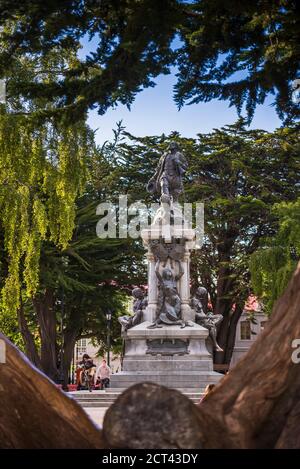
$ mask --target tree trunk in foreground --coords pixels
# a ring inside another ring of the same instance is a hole
[[[73,400],[69,398],[62,392],[44,375],[30,364],[26,357],[0,333],[0,341],[4,339],[6,347],[6,362],[0,364],[0,448],[102,448],[104,445],[101,431],[94,426],[80,406]]]
[[[300,384],[300,363],[294,363],[292,355],[295,350],[292,346],[293,341],[300,338],[300,263],[285,292],[275,305],[270,320],[249,351],[223,380],[207,401],[202,404],[200,409],[204,419],[208,419],[212,426],[209,431],[205,433],[203,441],[206,447],[232,447],[249,448],[300,447],[300,434],[299,430],[300,422],[299,406]]]
[[[127,389],[107,411],[102,432],[93,425],[80,407],[61,392],[41,373],[33,367],[18,350],[7,341],[7,363],[0,363],[0,447],[31,448],[193,448],[300,448],[300,371],[299,354],[292,346],[293,341],[300,338],[300,264],[284,294],[276,304],[270,321],[244,358],[225,376],[206,401],[197,406],[180,392],[150,383],[140,384]]]

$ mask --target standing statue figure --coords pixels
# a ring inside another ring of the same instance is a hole
[[[177,143],[171,142],[168,148],[168,151],[161,156],[154,175],[148,182],[147,187],[148,192],[153,193],[158,192],[161,196],[161,202],[166,203],[170,205],[172,199],[174,203],[178,202],[178,197],[183,191],[183,186],[182,179],[187,167],[187,161],[180,151]]]
[[[162,327],[162,324],[173,325],[180,325],[185,328],[186,324],[181,318],[181,300],[177,290],[177,282],[182,276],[184,272],[180,261],[177,261],[179,266],[179,273],[175,276],[169,267],[164,267],[161,274],[159,271],[160,260],[157,260],[155,270],[159,285],[159,288],[157,310],[157,317],[155,322],[147,327],[150,328]]]
[[[122,327],[122,332],[126,331],[130,328],[139,324],[142,320],[143,314],[143,310],[147,305],[147,300],[143,291],[141,288],[135,288],[132,290],[132,294],[135,300],[133,304],[133,315],[125,315],[118,318],[118,320]]]
[[[217,326],[223,321],[223,316],[220,314],[213,315],[215,314],[208,312],[208,293],[205,287],[199,287],[196,291],[194,296],[191,301],[191,307],[196,311],[195,317],[195,321],[200,325],[204,327],[209,330],[209,335],[212,339],[214,350],[218,352],[224,352],[217,342]]]

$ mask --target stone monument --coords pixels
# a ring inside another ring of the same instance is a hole
[[[184,218],[178,199],[183,190],[183,176],[187,168],[187,162],[176,143],[171,143],[168,149],[159,160],[155,173],[147,185],[147,190],[152,193],[158,193],[160,197],[160,205],[149,228],[142,230],[141,234],[144,246],[147,250],[148,274],[148,297],[146,301],[140,288],[132,291],[135,298],[132,316],[122,316],[119,320],[122,325],[122,332],[125,344],[122,371],[111,376],[111,386],[125,388],[139,382],[149,381],[175,388],[195,388],[200,391],[208,384],[217,382],[223,376],[213,371],[213,361],[206,345],[209,335],[213,342],[213,347],[216,351],[221,350],[216,341],[216,329],[222,318],[207,315],[205,303],[198,294],[191,300],[190,295],[190,257],[195,245],[195,231]]]

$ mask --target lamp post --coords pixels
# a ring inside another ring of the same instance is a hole
[[[68,384],[64,382],[64,332],[63,328],[64,324],[64,289],[62,286],[62,292],[61,301],[59,301],[61,307],[61,311],[60,332],[61,337],[60,358],[60,367],[59,372],[60,378],[59,376],[60,385],[61,383],[63,389],[66,391],[68,390],[67,385]]]
[[[110,350],[111,342],[110,344],[111,334],[111,323],[112,313],[109,309],[106,314],[107,326],[107,365],[110,366]]]

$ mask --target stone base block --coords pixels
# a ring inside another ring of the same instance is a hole
[[[206,339],[209,331],[195,323],[190,327],[181,328],[179,325],[169,326],[164,325],[160,328],[150,329],[148,327],[151,323],[146,321],[128,330],[124,337],[125,341],[125,358],[130,357],[144,357],[150,354],[155,355],[160,354],[165,356],[176,355],[183,355],[195,356],[199,359],[207,359],[211,360],[211,356],[206,347]]]
[[[213,365],[211,360],[200,357],[189,358],[191,357],[164,356],[158,355],[156,356],[137,357],[135,358],[125,357],[123,361],[123,371],[134,372],[173,372],[178,373],[190,371],[194,372],[209,372],[213,371]]]
[[[201,390],[211,383],[217,383],[223,375],[214,372],[212,357],[206,347],[206,342],[208,330],[194,323],[192,327],[166,326],[155,329],[148,329],[150,322],[146,321],[128,330],[125,336],[125,353],[123,361],[123,370],[111,376],[111,387],[126,388],[139,382],[152,382],[173,388],[193,388]]]

